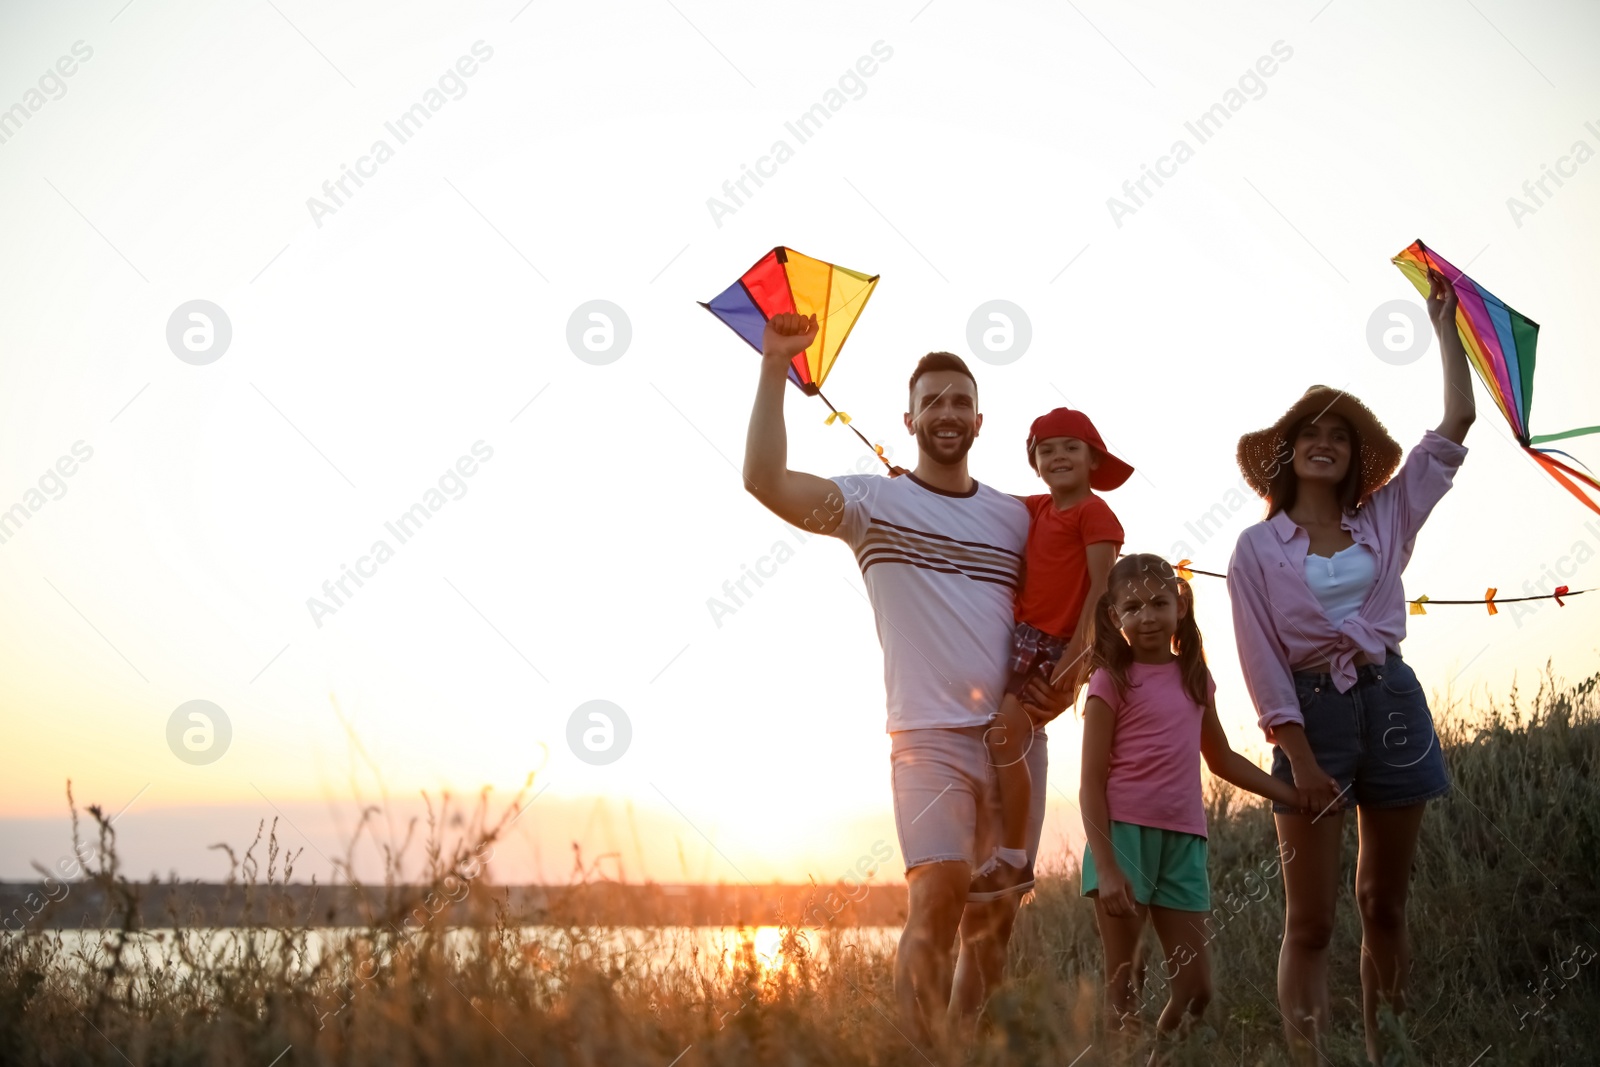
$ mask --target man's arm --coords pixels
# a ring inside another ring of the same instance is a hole
[[[845,505],[837,486],[826,478],[787,469],[787,442],[783,408],[788,368],[793,357],[806,349],[817,334],[816,317],[785,313],[771,317],[764,331],[760,376],[748,429],[743,474],[746,489],[767,508],[786,521],[814,533],[831,534],[838,528]]]

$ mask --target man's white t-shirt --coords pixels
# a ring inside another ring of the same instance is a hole
[[[836,534],[854,549],[874,612],[884,654],[889,732],[928,728],[958,728],[985,725],[998,708],[1008,674],[1013,628],[1013,601],[1020,583],[1029,519],[1026,507],[1016,499],[974,481],[971,492],[956,494],[936,489],[908,474],[892,479],[875,474],[834,477],[845,504]]]

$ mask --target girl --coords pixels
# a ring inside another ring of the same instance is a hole
[[[1310,793],[1315,809],[1308,814],[1279,810],[1275,817],[1281,849],[1296,858],[1285,870],[1286,917],[1278,974],[1278,995],[1290,1049],[1300,1062],[1315,1062],[1329,1024],[1327,953],[1341,879],[1339,864],[1345,806],[1358,807],[1359,841],[1355,888],[1362,929],[1360,968],[1367,1053],[1372,1062],[1382,1062],[1377,1021],[1380,1000],[1400,1013],[1409,958],[1404,909],[1424,804],[1451,788],[1421,685],[1398,653],[1407,618],[1401,575],[1424,520],[1451,485],[1475,411],[1466,355],[1454,324],[1457,301],[1452,285],[1435,271],[1427,307],[1443,352],[1445,413],[1437,429],[1426,433],[1392,480],[1402,450],[1366,406],[1342,392],[1315,385],[1271,427],[1241,437],[1237,458],[1247,480],[1268,502],[1267,519],[1242,532],[1227,576],[1243,673],[1268,741],[1274,742],[1273,775]]]
[[[1213,682],[1207,668],[1190,589],[1160,556],[1136,553],[1115,563],[1097,609],[1085,719],[1080,800],[1088,842],[1082,870],[1082,894],[1096,898],[1096,914],[1106,959],[1108,1026],[1136,1015],[1135,953],[1147,915],[1153,922],[1170,966],[1176,964],[1169,1000],[1158,1021],[1158,1033],[1188,1032],[1212,996],[1204,919],[1210,910],[1206,830],[1199,765],[1202,756],[1214,776],[1292,807],[1303,802],[1294,786],[1272,777],[1232,750],[1215,711]]]

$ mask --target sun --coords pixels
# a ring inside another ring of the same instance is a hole
[[[758,926],[751,939],[756,956],[763,970],[769,972],[781,969],[783,962],[782,946],[783,938],[783,930],[775,926]]]

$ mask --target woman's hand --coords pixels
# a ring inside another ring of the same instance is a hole
[[[1108,915],[1119,918],[1132,916],[1136,914],[1137,905],[1130,882],[1115,864],[1109,864],[1098,872],[1097,891],[1100,902],[1104,905]]]
[[[1430,268],[1430,290],[1427,300],[1428,313],[1436,332],[1441,339],[1455,333],[1455,318],[1458,302],[1457,295],[1453,284],[1440,272]]]
[[[1430,270],[1430,290],[1428,298],[1428,313],[1438,336],[1443,360],[1445,395],[1444,417],[1435,431],[1455,444],[1461,444],[1475,417],[1475,402],[1473,397],[1468,360],[1455,320],[1458,302],[1454,284],[1437,270]]]
[[[1337,781],[1323,771],[1314,759],[1297,763],[1290,760],[1298,798],[1297,805],[1307,814],[1311,815],[1314,821],[1333,810],[1342,800],[1344,793]]]

